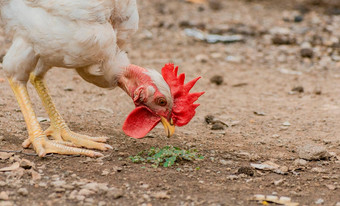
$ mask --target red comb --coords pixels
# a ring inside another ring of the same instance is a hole
[[[195,109],[200,105],[193,103],[205,92],[192,93],[188,93],[191,89],[200,78],[200,76],[192,80],[185,84],[184,83],[185,78],[185,74],[183,73],[177,76],[178,71],[178,67],[174,68],[174,64],[170,63],[165,65],[162,69],[162,76],[169,86],[173,97],[174,104],[172,110],[172,118],[176,126],[183,126],[189,123],[192,118],[193,118],[195,114]]]

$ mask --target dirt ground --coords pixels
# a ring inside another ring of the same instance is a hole
[[[289,1],[229,0],[198,4],[189,3],[182,0],[155,0],[151,1],[139,1],[140,28],[127,47],[131,63],[160,70],[165,63],[172,62],[180,66],[180,71],[186,73],[188,79],[203,76],[193,90],[206,92],[199,100],[200,106],[194,119],[186,126],[178,128],[173,138],[165,137],[162,126],[157,126],[147,138],[137,140],[126,136],[121,128],[125,118],[134,107],[131,100],[121,89],[107,90],[99,88],[84,81],[73,70],[53,69],[47,75],[47,82],[57,107],[73,131],[89,135],[110,137],[108,142],[114,149],[103,153],[106,157],[97,159],[84,157],[52,155],[43,158],[35,157],[32,149],[23,150],[25,154],[8,152],[22,150],[21,143],[27,138],[26,126],[17,103],[0,66],[0,149],[12,157],[0,159],[0,168],[6,167],[24,159],[35,165],[7,172],[0,172],[0,205],[200,205],[275,205],[267,202],[259,203],[251,199],[257,194],[291,197],[291,201],[304,205],[340,205],[340,55],[340,6],[324,1]],[[151,147],[161,147],[171,144],[185,149],[195,148],[206,158],[202,161],[182,162],[171,168],[154,168],[149,164],[134,164],[127,158]],[[225,44],[221,43],[211,44],[186,35],[185,28],[197,28],[207,33],[217,33],[223,35],[241,35],[245,41]],[[46,114],[33,88],[29,84],[29,89],[38,117],[47,118]],[[4,54],[10,43],[5,37],[0,36],[0,54]],[[226,124],[207,124],[205,118],[209,114]],[[209,80],[217,74],[225,80],[220,86]],[[270,164],[274,168],[262,169],[255,164]],[[49,125],[49,121],[40,123],[45,130]]]

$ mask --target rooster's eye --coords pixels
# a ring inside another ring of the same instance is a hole
[[[161,97],[159,98],[157,98],[156,103],[157,105],[162,106],[166,106],[167,104],[167,102],[165,98]]]

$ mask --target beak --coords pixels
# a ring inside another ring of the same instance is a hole
[[[174,127],[173,120],[171,119],[169,124],[169,121],[167,119],[161,116],[161,121],[165,129],[165,133],[166,132],[168,137],[170,137],[174,134],[175,130],[175,125]]]

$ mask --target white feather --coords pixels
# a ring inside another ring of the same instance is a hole
[[[118,75],[122,68],[128,65],[129,61],[125,53],[119,46],[126,41],[128,37],[136,31],[138,27],[138,12],[136,4],[136,0],[0,0],[0,12],[3,23],[7,33],[13,38],[13,44],[4,59],[4,69],[8,75],[25,81],[27,76],[27,72],[34,70],[37,73],[43,74],[52,67],[56,67],[77,68],[77,71],[83,70],[86,74],[87,69],[89,75],[87,80],[96,84],[96,81],[111,81]],[[91,69],[97,68],[94,78],[90,81],[91,75]],[[19,53],[23,51],[31,51],[26,56]],[[33,67],[39,59],[38,69]],[[109,77],[103,77],[107,74],[112,75]],[[102,78],[98,78],[101,74],[103,74]],[[101,82],[97,84],[106,85]],[[18,69],[19,64],[23,65]],[[19,49],[17,44],[21,44]]]

